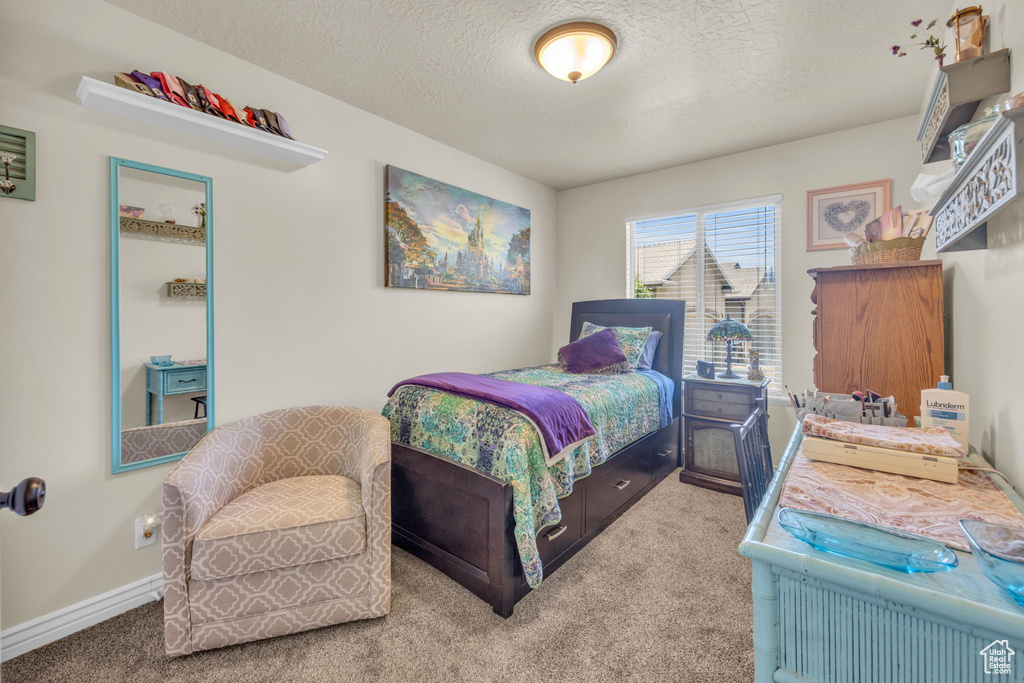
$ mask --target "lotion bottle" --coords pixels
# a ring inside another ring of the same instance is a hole
[[[943,427],[952,434],[965,449],[965,454],[968,447],[969,397],[966,393],[954,391],[948,376],[942,375],[936,389],[921,390],[921,427]]]

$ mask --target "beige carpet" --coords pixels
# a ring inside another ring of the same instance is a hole
[[[131,681],[165,683],[288,681],[516,681],[527,683],[562,681],[751,681],[753,676],[752,621],[749,562],[735,552],[745,528],[742,499],[682,484],[674,473],[516,606],[514,616],[503,621],[489,606],[431,567],[396,548],[393,561],[393,611],[387,618],[359,622],[173,659],[165,658],[162,647],[162,603],[148,604],[3,664],[2,683]]]

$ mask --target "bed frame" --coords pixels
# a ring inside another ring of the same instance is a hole
[[[392,443],[392,517],[393,543],[434,566],[484,600],[502,617],[511,617],[514,605],[531,590],[525,580],[514,535],[512,485],[477,470],[405,445]],[[680,430],[685,302],[649,299],[625,299],[573,303],[570,340],[576,340],[585,321],[604,326],[650,326],[664,334],[651,367],[675,380],[671,424],[620,449],[605,463],[595,468],[590,476],[576,482],[572,494],[560,500],[562,522],[539,533],[537,539],[545,579],[621,515],[678,466],[681,450]]]

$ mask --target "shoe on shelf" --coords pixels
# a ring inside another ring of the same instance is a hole
[[[183,89],[185,99],[188,104],[193,110],[202,112],[203,110],[201,102],[199,98],[197,88],[193,86],[183,79],[179,77],[178,79]]]
[[[180,82],[176,77],[167,72],[161,72],[153,71],[150,76],[159,79],[163,90],[171,101],[185,107],[191,108],[185,98],[185,94]]]
[[[155,96],[149,87],[128,73],[117,73],[114,78],[115,84],[123,88],[149,96]]]
[[[239,123],[243,123],[236,109],[228,99],[222,95],[216,94],[218,101],[219,108],[224,114],[227,119],[235,121]]]
[[[265,113],[260,108],[247,107],[246,111],[255,121],[250,120],[250,124],[266,132],[271,132]]]
[[[208,114],[213,115],[222,119],[226,118],[224,114],[217,107],[214,103],[216,100],[216,96],[206,88],[200,84],[195,86],[201,105],[203,111]]]
[[[135,70],[130,75],[149,88],[153,96],[166,101],[170,101],[170,99],[164,91],[160,80],[148,74]]]
[[[292,132],[289,125],[282,115],[279,113],[274,112],[277,118],[278,124],[282,135],[289,139],[295,140],[292,134]]]

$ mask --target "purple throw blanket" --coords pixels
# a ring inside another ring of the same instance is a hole
[[[538,432],[548,467],[556,463],[581,444],[595,437],[596,432],[588,416],[580,404],[571,396],[555,389],[513,382],[465,373],[448,372],[423,375],[399,382],[387,393],[390,398],[399,387],[406,385],[415,385],[438,389],[449,393],[506,407],[519,412],[531,422]]]

